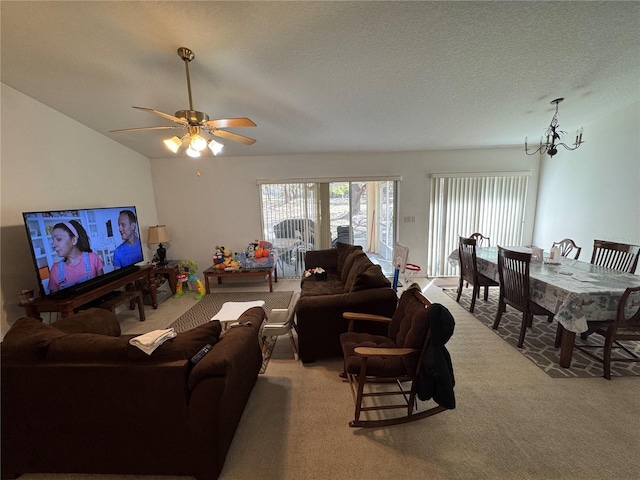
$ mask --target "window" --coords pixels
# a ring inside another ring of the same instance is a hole
[[[395,220],[397,180],[331,180],[301,181],[287,183],[271,183],[259,180],[264,240],[272,242],[279,257],[279,274],[284,278],[299,277],[304,267],[304,254],[311,249],[331,248],[338,241],[362,246],[374,263],[380,264],[385,274],[391,275],[391,258],[395,235]]]
[[[469,236],[476,231],[491,238],[491,245],[521,245],[529,172],[511,172],[509,173],[488,173],[452,175],[442,174],[433,174],[431,180],[430,221],[428,242],[427,276],[455,275],[455,269],[449,263],[447,259],[450,253],[458,247],[458,236]]]

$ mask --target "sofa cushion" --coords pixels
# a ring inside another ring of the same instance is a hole
[[[157,348],[152,354],[148,355],[128,342],[135,335],[129,335],[118,337],[88,333],[81,333],[71,334],[52,340],[49,346],[46,357],[50,362],[62,362],[75,363],[80,362],[113,363],[146,362],[153,363],[166,362],[178,360],[188,360],[208,343],[214,345],[218,340],[221,330],[220,321],[213,321],[196,327],[188,331],[179,333],[176,337],[167,341]]]
[[[115,314],[109,310],[97,308],[90,308],[60,319],[51,324],[55,328],[69,334],[78,333],[93,333],[116,337],[121,335],[121,330],[120,325]]]
[[[37,319],[29,317],[23,317],[16,321],[7,332],[3,340],[1,353],[3,362],[16,360],[21,361],[37,361],[45,358],[47,349],[52,340],[67,335],[63,332]]]
[[[345,258],[340,275],[340,278],[343,284],[347,282],[348,276],[353,266],[355,261],[358,257],[362,255],[366,255],[364,251],[360,250],[354,250]]]
[[[381,265],[371,265],[367,270],[358,274],[354,279],[352,287],[350,291],[352,292],[374,288],[390,287],[391,285],[390,281],[385,277],[380,266]]]
[[[344,284],[339,280],[327,280],[323,281],[313,281],[305,282],[301,291],[301,297],[305,297],[340,294],[344,293]]]
[[[176,349],[181,352],[186,359],[190,359],[203,347],[207,344],[215,345],[218,341],[221,333],[221,323],[217,320],[205,323],[185,332],[178,333],[176,337],[168,342]]]
[[[368,257],[364,254],[356,257],[350,270],[346,281],[345,282],[343,290],[345,292],[350,292],[354,282],[357,275],[366,271],[372,264]]]
[[[337,251],[337,263],[336,268],[338,272],[342,272],[343,266],[346,259],[349,254],[354,251],[357,250],[363,251],[361,246],[345,244],[340,242],[338,242],[336,247]]]

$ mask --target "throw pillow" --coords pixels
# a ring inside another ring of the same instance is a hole
[[[350,292],[352,292],[374,288],[390,287],[391,285],[390,281],[385,277],[380,266],[381,265],[371,265],[365,272],[359,273],[355,278]]]

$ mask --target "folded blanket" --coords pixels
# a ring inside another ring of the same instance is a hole
[[[164,343],[165,341],[175,337],[177,335],[173,327],[162,330],[155,330],[139,336],[130,339],[130,344],[139,348],[148,355],[152,354],[154,350]]]

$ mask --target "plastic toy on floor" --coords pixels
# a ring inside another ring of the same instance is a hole
[[[173,297],[178,298],[185,294],[184,285],[190,286],[195,286],[198,292],[195,297],[195,300],[203,299],[206,293],[202,282],[195,274],[197,271],[197,265],[192,261],[183,260],[179,263],[178,268],[176,291]]]

